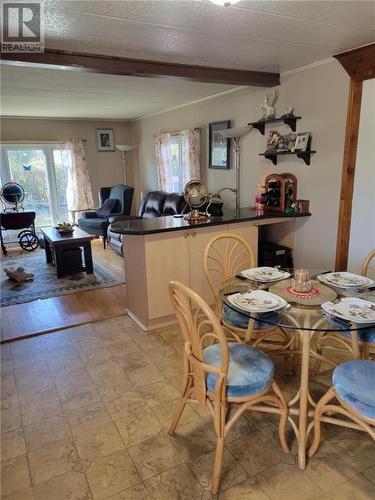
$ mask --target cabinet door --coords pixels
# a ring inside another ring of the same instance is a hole
[[[179,231],[145,236],[145,262],[147,286],[148,306],[148,316],[149,320],[173,314],[168,287],[169,281],[177,280],[189,286],[189,272],[188,241],[187,232]]]
[[[227,228],[228,232],[237,234],[238,235],[245,239],[245,241],[249,244],[253,251],[255,259],[255,265],[257,265],[258,257],[257,259],[258,253],[258,226],[256,223],[248,222],[244,222],[240,223],[236,223],[228,225]]]
[[[202,297],[210,305],[214,304],[214,297],[205,275],[203,265],[204,251],[210,239],[215,235],[226,231],[227,227],[226,225],[224,226],[219,226],[207,228],[199,228],[195,231],[191,229],[189,233],[190,265],[190,287]]]

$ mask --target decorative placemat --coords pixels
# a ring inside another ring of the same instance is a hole
[[[268,289],[269,291],[278,295],[288,301],[292,301],[299,304],[308,305],[319,305],[327,301],[331,301],[335,300],[337,296],[336,292],[327,286],[322,284],[317,280],[312,280],[312,289],[308,292],[298,292],[293,289],[293,280],[289,279],[277,283]]]

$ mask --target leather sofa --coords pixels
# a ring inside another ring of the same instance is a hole
[[[172,216],[178,214],[183,214],[187,212],[188,208],[183,196],[177,193],[169,193],[161,191],[150,191],[144,198],[141,203],[138,216],[114,216],[110,217],[109,224],[123,220],[134,220],[144,218],[151,218],[165,216]],[[111,226],[108,227],[108,240],[113,250],[122,255],[124,254],[123,243],[123,235],[111,231]]]
[[[103,239],[103,246],[106,247],[106,242],[108,238],[108,234],[109,218],[116,216],[129,216],[130,214],[133,197],[134,189],[135,188],[122,184],[111,187],[102,187],[99,191],[99,198],[101,209],[84,212],[82,217],[78,219],[77,223],[80,228],[90,234],[101,236]]]

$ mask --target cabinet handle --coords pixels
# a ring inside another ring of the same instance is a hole
[[[194,238],[197,234],[194,230],[192,233],[191,231],[191,236]]]
[[[183,237],[184,235],[185,240],[189,235],[189,233],[188,232],[184,232]]]

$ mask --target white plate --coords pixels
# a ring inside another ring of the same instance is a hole
[[[375,323],[375,304],[371,302],[358,298],[342,298],[339,302],[335,303],[331,302],[326,302],[321,306],[324,311],[339,318],[359,324],[370,324]]]
[[[369,278],[359,275],[347,272],[336,272],[334,273],[328,273],[317,276],[320,281],[329,285],[334,286],[341,288],[362,288],[372,286],[375,282]]]
[[[252,292],[240,293],[236,293],[228,297],[228,299],[234,306],[252,313],[262,313],[275,311],[286,306],[287,302],[282,298],[272,293],[260,290],[250,291]]]
[[[282,271],[276,268],[268,267],[259,267],[247,269],[242,271],[241,274],[248,279],[252,280],[256,280],[256,281],[265,283],[269,282],[276,281],[287,278],[291,276],[289,272]]]

